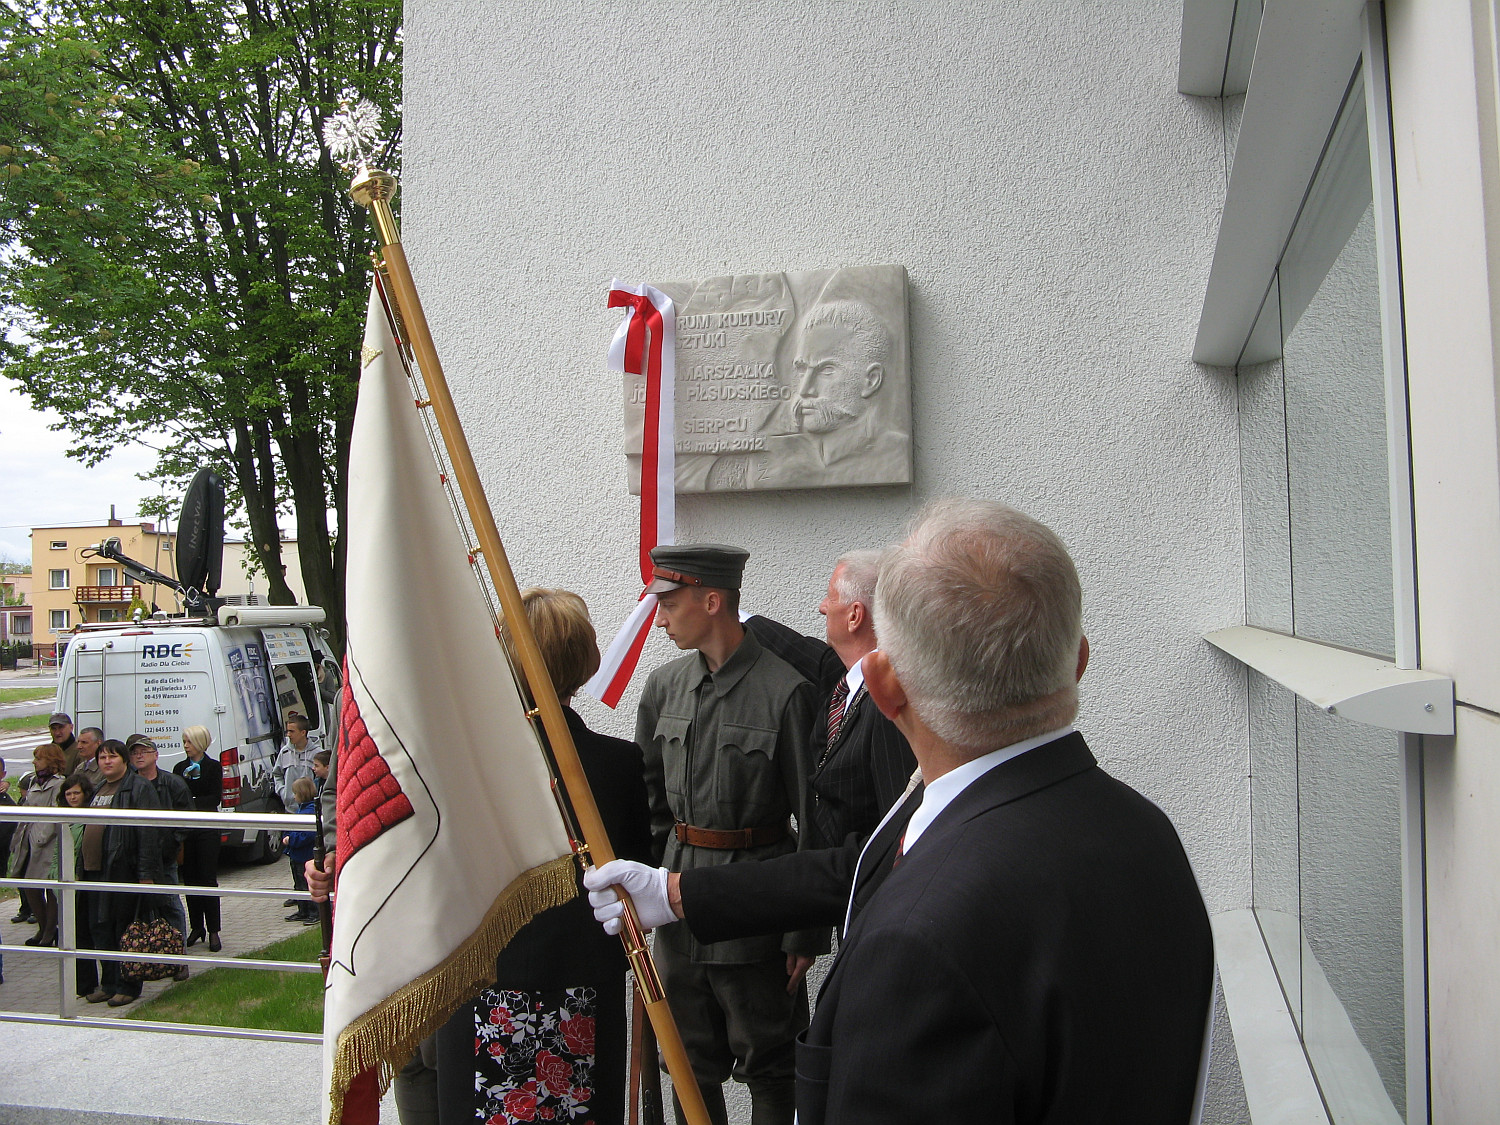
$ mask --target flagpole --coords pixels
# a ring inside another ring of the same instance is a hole
[[[541,719],[564,788],[570,800],[584,837],[579,858],[600,866],[616,858],[569,731],[566,718],[527,618],[519,591],[448,388],[404,252],[390,202],[397,190],[396,180],[390,173],[363,167],[349,189],[352,197],[372,213],[386,275],[405,330],[403,343],[412,349],[424,381],[431,406],[479,545],[477,549],[487,567],[507,622],[517,656],[537,709],[527,717]],[[622,888],[616,888],[625,908],[621,938],[684,1113],[691,1125],[709,1125],[708,1113],[631,900]]]

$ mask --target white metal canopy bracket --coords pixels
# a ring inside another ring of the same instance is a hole
[[[1334,646],[1250,626],[1238,626],[1207,633],[1203,639],[1328,713],[1380,728],[1416,734],[1453,735],[1455,728],[1453,679],[1418,669],[1398,669],[1392,662]]]

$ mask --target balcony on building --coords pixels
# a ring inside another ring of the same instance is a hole
[[[75,587],[75,603],[79,605],[94,604],[128,604],[141,595],[141,585],[92,585]]]

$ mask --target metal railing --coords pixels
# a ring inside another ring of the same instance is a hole
[[[0,1010],[0,1022],[55,1024],[276,1041],[322,1043],[322,1035],[261,1029],[79,1016],[79,997],[75,995],[75,962],[80,958],[107,961],[146,961],[151,963],[288,972],[321,972],[318,963],[206,955],[134,954],[116,950],[78,949],[77,891],[88,891],[202,895],[221,898],[310,899],[309,893],[278,888],[254,889],[172,884],[129,884],[85,881],[77,879],[69,824],[112,824],[158,828],[211,829],[231,828],[283,832],[315,830],[315,817],[309,814],[283,814],[223,812],[212,813],[145,810],[83,809],[0,805],[0,823],[58,823],[58,879],[0,878],[0,885],[56,891],[59,900],[57,947],[0,944],[0,952],[53,958],[58,964],[58,1015]]]

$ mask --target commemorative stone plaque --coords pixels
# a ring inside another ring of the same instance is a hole
[[[910,379],[905,267],[889,265],[717,277],[693,282],[652,283],[673,299],[676,310],[675,439],[676,481],[678,492],[773,490],[909,483],[911,476],[910,433]],[[645,390],[644,377],[625,375],[626,452],[631,493],[639,493]]]

